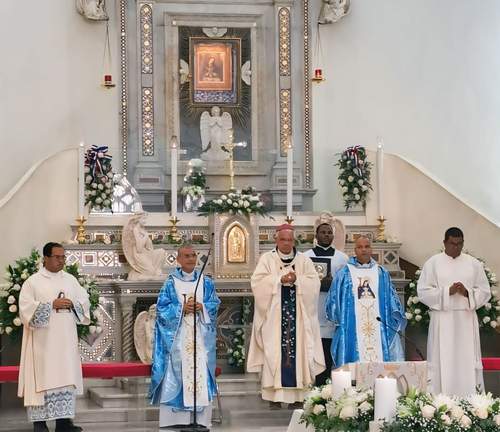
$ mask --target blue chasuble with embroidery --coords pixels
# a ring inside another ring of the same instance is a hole
[[[328,293],[326,305],[327,318],[335,324],[335,328],[331,348],[333,367],[337,368],[347,363],[360,361],[358,346],[355,299],[353,292],[353,284],[350,269],[346,266],[337,272]],[[400,331],[406,327],[406,319],[404,313],[404,309],[392,284],[389,273],[382,267],[378,265],[378,297],[379,315],[383,322]],[[383,361],[404,361],[404,352],[399,335],[381,322],[380,327]],[[351,257],[348,263],[358,268],[372,268],[378,264],[372,259],[370,263],[363,265],[359,263],[355,257]]]

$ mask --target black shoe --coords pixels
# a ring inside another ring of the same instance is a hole
[[[282,407],[281,402],[277,402],[269,401],[269,406],[270,410],[280,410]]]
[[[301,402],[296,402],[288,405],[288,409],[291,410],[302,409],[303,407],[303,403]]]
[[[45,421],[38,421],[33,423],[34,431],[35,432],[49,432],[49,430],[47,426]]]
[[[56,422],[56,427],[55,431],[58,432],[80,432],[84,430],[81,427],[74,425],[72,419],[66,418],[64,419],[57,419]]]

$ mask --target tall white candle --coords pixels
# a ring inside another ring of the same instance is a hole
[[[78,149],[78,217],[80,218],[84,216],[85,202],[85,196],[84,192],[85,188],[85,177],[84,168],[85,150],[84,143],[80,142]]]
[[[177,216],[177,171],[178,149],[178,141],[176,136],[172,136],[170,144],[171,150],[171,217],[174,218]]]
[[[397,397],[398,397],[397,386],[397,381],[393,378],[384,377],[382,378],[376,378],[375,383],[375,399],[374,416],[375,420],[379,420],[383,419],[390,421],[396,413]]]
[[[377,203],[378,217],[383,218],[384,213],[383,206],[384,202],[383,197],[383,161],[384,155],[383,146],[383,142],[382,138],[378,138],[377,147]]]
[[[293,209],[293,146],[291,136],[289,136],[287,142],[287,192],[286,211],[287,217],[291,218]]]
[[[331,372],[332,386],[332,394],[333,398],[337,398],[347,389],[351,388],[351,380],[352,380],[350,371],[336,370]]]

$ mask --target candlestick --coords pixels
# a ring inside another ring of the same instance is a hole
[[[377,139],[377,196],[377,200],[378,214],[379,218],[383,218],[384,214],[383,205],[384,201],[383,200],[383,160],[384,156],[383,145],[383,140],[380,136]]]
[[[84,162],[85,152],[84,143],[80,142],[78,149],[78,217],[83,219],[85,208],[85,193],[84,195],[85,183]]]
[[[173,135],[170,142],[171,152],[171,218],[177,218],[177,175],[178,143],[177,136]]]
[[[291,136],[288,136],[287,141],[287,189],[286,214],[288,219],[292,219],[293,205],[293,147],[292,140]]]
[[[377,227],[377,232],[376,241],[379,242],[384,242],[386,241],[385,230],[385,223],[386,219],[382,217],[380,217],[377,219],[379,223]]]
[[[332,386],[332,395],[334,399],[340,397],[345,390],[351,388],[351,371],[336,370],[331,372]]]
[[[77,235],[76,239],[79,244],[84,244],[86,239],[85,224],[86,220],[84,216],[80,216],[76,219],[77,225],[78,223],[77,231]]]
[[[390,421],[396,413],[397,397],[398,397],[397,386],[397,381],[393,378],[384,377],[382,378],[376,378],[375,383],[375,396],[374,419],[379,420],[385,419],[386,421]]]
[[[171,216],[170,221],[172,225],[170,228],[169,233],[170,238],[176,242],[180,242],[182,238],[181,237],[178,232],[177,225],[177,223],[181,220],[176,217],[172,217]]]

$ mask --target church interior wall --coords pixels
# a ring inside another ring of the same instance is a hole
[[[383,137],[386,152],[400,155],[429,174],[445,188],[496,224],[500,225],[500,196],[496,190],[500,180],[498,165],[500,158],[500,124],[498,120],[500,109],[500,93],[496,90],[500,84],[500,59],[498,55],[500,3],[489,0],[481,3],[446,0],[438,2],[428,0],[408,2],[359,0],[352,3],[350,14],[335,24],[320,26],[321,56],[316,51],[316,26],[312,26],[313,67],[322,67],[327,81],[313,87],[314,186],[318,191],[315,198],[315,211],[326,208],[342,211],[339,193],[331,194],[332,177],[336,178],[335,169],[336,153],[351,145],[363,145],[375,151],[378,135]],[[315,10],[310,16],[318,16]]]

